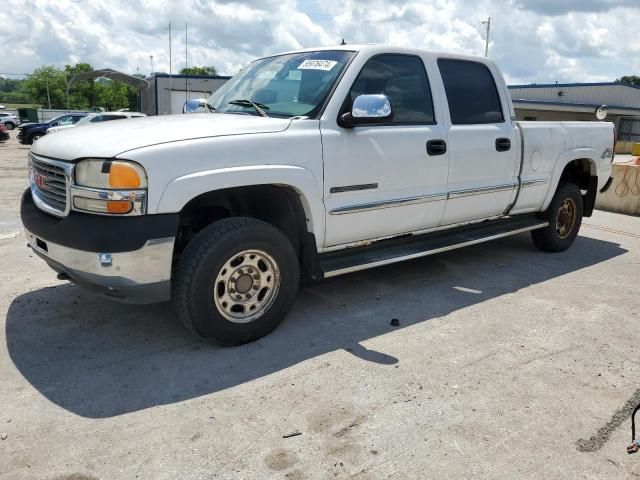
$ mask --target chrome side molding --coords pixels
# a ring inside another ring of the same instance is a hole
[[[354,213],[385,208],[389,208],[406,205],[446,200],[484,194],[495,193],[512,190],[518,186],[518,182],[485,187],[450,191],[447,193],[439,193],[389,200],[380,201],[341,207],[330,210],[330,215],[338,215]],[[522,188],[526,188],[543,185],[549,183],[549,179],[535,179],[522,182]]]
[[[448,199],[456,198],[460,198],[468,196],[483,194],[494,193],[511,190],[515,188],[518,184],[512,183],[508,184],[505,184],[486,187],[468,189],[451,191],[448,195]]]
[[[442,201],[447,199],[447,193],[439,193],[437,194],[431,194],[390,200],[380,201],[350,206],[340,207],[333,209],[329,212],[332,215],[339,215],[366,211],[392,207],[438,201]]]
[[[532,180],[523,181],[522,184],[522,188],[526,188],[540,185],[549,183],[549,180],[545,179],[534,179]]]

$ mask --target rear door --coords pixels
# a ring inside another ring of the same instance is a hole
[[[447,183],[448,197],[442,223],[445,225],[491,217],[502,214],[507,208],[515,192],[519,167],[516,143],[516,130],[511,117],[510,108],[501,77],[483,63],[449,58],[440,58],[437,63],[443,83],[449,108],[448,135],[449,166]]]

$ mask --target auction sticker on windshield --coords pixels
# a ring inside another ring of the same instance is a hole
[[[311,59],[307,59],[301,63],[298,67],[298,69],[320,70],[325,71],[330,71],[337,63],[337,61],[331,60]]]

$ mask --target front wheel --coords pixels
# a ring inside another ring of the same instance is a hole
[[[35,142],[44,135],[42,134],[36,133],[38,134],[33,134],[29,139],[29,144],[33,144]]]
[[[280,230],[265,222],[256,219],[236,217],[218,221],[198,233],[182,252],[174,277],[173,299],[176,312],[185,325],[198,336],[225,345],[238,345],[260,338],[275,329],[287,314],[297,294],[300,273],[298,259],[288,239]]]
[[[578,234],[581,225],[583,214],[583,205],[582,196],[578,186],[572,183],[565,183],[560,184],[547,210],[542,214],[542,218],[548,220],[549,225],[544,228],[531,231],[534,244],[542,250],[552,252],[559,252],[568,249],[573,243]]]

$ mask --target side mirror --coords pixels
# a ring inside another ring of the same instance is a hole
[[[384,123],[391,120],[393,114],[391,104],[387,96],[383,94],[372,94],[368,95],[361,95],[356,98],[353,103],[352,111],[343,114],[340,118],[339,125],[345,128],[351,128],[357,125],[366,124]]]
[[[206,99],[202,98],[197,99],[191,99],[187,101],[183,104],[183,113],[199,113],[207,111],[206,106]]]

